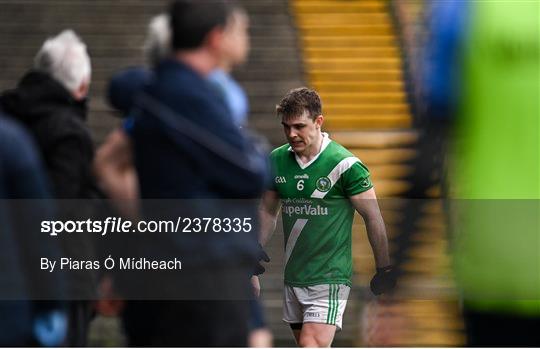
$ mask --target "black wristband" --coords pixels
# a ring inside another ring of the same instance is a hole
[[[379,273],[387,272],[393,270],[393,266],[391,265],[386,266],[381,268],[376,268],[376,272]]]

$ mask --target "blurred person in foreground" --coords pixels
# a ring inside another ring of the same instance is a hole
[[[108,99],[111,105],[121,112],[122,117],[128,117],[134,106],[137,96],[154,77],[154,70],[162,60],[167,59],[172,55],[170,19],[169,14],[162,14],[153,17],[149,24],[144,49],[146,67],[138,66],[125,69],[117,73],[112,77],[108,87]],[[246,94],[239,84],[229,75],[233,67],[244,63],[249,53],[248,16],[243,8],[235,6],[228,19],[224,31],[224,42],[223,47],[225,52],[217,68],[213,70],[208,77],[225,101],[233,117],[234,123],[240,127],[246,124],[249,105]],[[95,169],[101,181],[101,185],[111,198],[124,202],[124,208],[127,201],[134,201],[138,198],[137,175],[133,166],[131,146],[131,141],[126,133],[131,126],[131,118],[124,122],[123,127],[112,132],[98,151],[95,163]]]
[[[109,99],[111,104],[127,116],[133,107],[137,96],[154,77],[153,68],[158,66],[161,61],[171,56],[171,38],[170,19],[166,13],[153,18],[149,25],[147,37],[144,48],[146,60],[149,68],[136,67],[127,69],[120,72],[113,77],[109,86]],[[131,142],[128,134],[131,121],[128,117],[125,127],[114,131],[105,143],[99,150],[96,159],[96,169],[111,198],[118,200],[121,208],[128,216],[133,215],[133,211],[139,205],[130,203],[136,202],[138,196],[137,175],[133,164]],[[244,62],[247,56],[249,45],[247,30],[248,20],[247,15],[241,7],[235,6],[227,18],[227,23],[224,30],[224,48],[226,52],[223,56],[219,66],[226,67],[230,70],[232,66]],[[261,307],[255,300],[251,304],[249,346],[269,346],[271,342],[271,333],[267,330]],[[234,122],[239,125],[237,120],[245,120],[247,111],[247,99],[237,98],[237,90],[229,90],[226,85],[217,89],[220,95],[224,98],[233,116]],[[257,277],[252,277],[257,295],[260,288]],[[218,67],[211,75],[223,76]]]
[[[161,61],[171,56],[171,39],[170,18],[166,13],[153,17],[150,22],[144,48],[145,57],[148,67],[134,67],[123,70],[113,76],[109,85],[108,94],[110,103],[127,118],[124,127],[116,130],[110,135],[105,143],[98,151],[95,163],[95,168],[103,185],[110,197],[118,201],[118,207],[128,216],[133,216],[137,208],[138,192],[137,175],[134,167],[131,141],[128,135],[132,120],[129,116],[138,95],[151,82],[154,77],[153,69],[158,66]],[[242,88],[227,74],[234,66],[244,63],[249,51],[248,18],[244,9],[235,5],[228,16],[224,32],[223,47],[225,51],[218,68],[210,74],[209,81],[217,87],[217,91],[225,101],[233,117],[235,125],[242,126],[247,119],[248,105],[247,98]],[[248,345],[252,347],[267,347],[271,345],[271,334],[267,328],[261,306],[255,299],[251,304],[249,327],[250,331]],[[258,277],[253,277],[254,288],[258,297],[260,289]]]
[[[235,7],[231,1],[213,0],[209,1],[175,1],[171,7],[172,53],[155,67],[152,79],[135,98],[134,107],[130,112],[129,126],[124,129],[131,143],[141,199],[207,199],[205,206],[196,206],[200,201],[193,201],[193,211],[205,216],[218,209],[220,205],[215,199],[254,199],[260,196],[267,171],[265,156],[254,151],[253,146],[234,124],[231,113],[218,91],[208,80],[208,76],[227,55],[225,35],[228,20]],[[163,300],[127,300],[123,315],[129,346],[243,346],[247,345],[248,304],[240,293],[232,299],[213,298],[217,293],[230,294],[239,289],[249,291],[249,280],[225,282],[229,273],[249,274],[259,251],[255,234],[222,233],[178,233],[167,247],[171,250],[176,249],[189,269],[181,274],[190,287],[195,287],[190,278],[197,277],[197,282],[214,284],[214,289],[191,290],[212,295],[209,299],[178,298]],[[159,246],[153,242],[146,250],[160,253]],[[223,213],[233,208],[221,207]],[[198,271],[198,275],[193,275],[193,270]]]
[[[456,280],[462,299],[468,346],[539,346],[540,310],[540,255],[538,209],[540,194],[540,144],[539,131],[540,111],[538,101],[540,86],[540,43],[538,18],[539,2],[491,1],[433,1],[429,21],[429,40],[426,47],[422,83],[426,123],[430,129],[447,130],[436,133],[442,137],[450,135],[451,160],[449,164],[449,192],[452,199],[451,228],[453,235],[453,252]]]
[[[221,60],[217,68],[213,70],[209,76],[210,81],[218,88],[232,114],[234,123],[241,127],[246,125],[249,112],[249,106],[248,99],[244,90],[235,80],[231,75],[233,68],[244,64],[248,56],[249,50],[249,33],[248,35],[249,19],[247,13],[242,8],[238,7],[231,15],[225,30],[224,41],[225,59]]]
[[[86,98],[89,90],[91,75],[91,62],[84,43],[72,30],[65,30],[56,36],[46,40],[34,59],[34,68],[24,75],[15,89],[7,91],[0,96],[0,106],[8,114],[19,121],[29,130],[35,141],[43,159],[47,175],[52,185],[52,196],[57,199],[89,199],[95,197],[97,193],[92,173],[93,145],[89,129],[85,122],[87,114]],[[68,345],[79,346],[86,345],[88,327],[93,313],[90,300],[95,298],[96,276],[93,272],[83,270],[72,274],[69,281],[69,297],[74,300],[69,303],[69,320]],[[64,246],[65,257],[85,258],[91,256],[93,252],[91,237],[87,234],[74,234],[67,237],[61,237],[61,242]],[[81,208],[70,204],[61,209],[60,214],[62,218],[84,215]]]
[[[224,41],[223,46],[224,54],[217,68],[210,73],[208,78],[219,91],[231,112],[235,124],[242,127],[246,124],[249,111],[249,105],[247,97],[243,89],[230,75],[233,68],[244,64],[248,56],[249,50],[249,36],[248,32],[249,22],[248,15],[242,7],[236,5],[228,17],[224,32]],[[171,35],[169,22],[170,18],[166,13],[153,18],[149,24],[148,33],[144,48],[148,64],[151,68],[157,66],[161,60],[171,55]],[[148,70],[141,68],[132,68],[113,76],[110,87],[110,100],[118,109],[123,110],[129,109],[129,100],[133,98],[134,94],[121,96],[122,90],[135,90],[141,81],[150,81],[152,74]],[[126,86],[129,79],[132,87]]]
[[[378,295],[391,291],[395,286],[395,279],[389,256],[386,230],[368,168],[349,151],[331,139],[322,129],[324,119],[319,95],[313,90],[304,87],[290,90],[275,109],[280,118],[288,143],[274,150],[270,155],[274,178],[273,188],[264,194],[261,207],[261,244],[265,246],[275,229],[278,213],[282,212],[285,243],[284,297],[283,320],[290,325],[298,345],[304,347],[326,347],[331,346],[336,330],[341,330],[343,316],[351,285],[352,269],[352,242],[351,237],[353,218],[355,210],[363,217],[374,256],[377,272],[370,284],[373,294]]]
[[[59,247],[54,240],[40,238],[38,226],[41,220],[52,218],[52,207],[49,201],[50,193],[42,164],[30,135],[17,123],[9,118],[0,111],[0,271],[0,328],[0,346],[16,347],[21,346],[57,346],[65,344],[67,329],[67,317],[62,298],[64,290],[62,280],[59,275],[48,275],[43,278],[39,275],[39,266],[34,263],[43,257],[58,257]]]

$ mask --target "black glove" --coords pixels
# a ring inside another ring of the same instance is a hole
[[[258,260],[258,264],[256,266],[254,271],[254,275],[259,275],[264,273],[265,272],[265,268],[264,267],[261,263],[261,261],[268,262],[270,262],[270,258],[269,257],[266,253],[261,245],[259,244]]]
[[[373,294],[378,296],[391,290],[395,288],[397,281],[397,276],[395,271],[392,266],[385,267],[376,269],[377,271],[370,283],[370,287]]]

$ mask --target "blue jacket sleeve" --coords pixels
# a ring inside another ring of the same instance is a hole
[[[0,116],[0,161],[2,166],[4,191],[2,199],[6,199],[4,207],[9,218],[18,251],[20,266],[26,278],[29,296],[35,299],[39,298],[51,300],[47,302],[39,302],[39,308],[34,311],[40,311],[60,307],[59,303],[52,300],[61,300],[65,294],[65,279],[59,274],[39,273],[38,266],[41,257],[58,258],[61,254],[59,242],[40,232],[41,221],[50,220],[54,217],[54,204],[51,199],[48,183],[42,164],[31,138],[22,128],[10,120]]]
[[[467,28],[467,18],[470,6],[467,1],[458,0],[438,1],[431,1],[431,12],[427,24],[428,38],[422,54],[421,81],[422,98],[425,103],[425,113],[428,118],[438,120],[447,120],[452,118],[459,100],[461,81],[460,82],[461,67],[460,63],[461,55],[461,48],[465,39]]]

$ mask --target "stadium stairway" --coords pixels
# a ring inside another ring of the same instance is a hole
[[[391,242],[391,249],[395,249],[396,233],[403,219],[404,206],[412,204],[400,199],[409,187],[406,176],[411,173],[410,161],[415,155],[414,146],[418,136],[412,129],[412,115],[407,96],[404,69],[404,56],[389,1],[381,0],[291,0],[291,11],[296,19],[303,56],[306,82],[321,94],[325,126],[332,138],[351,149],[370,169]],[[422,217],[405,265],[405,275],[400,281],[399,301],[391,305],[381,306],[372,300],[367,286],[374,271],[374,262],[363,222],[357,215],[353,229],[353,249],[355,276],[355,286],[350,299],[352,304],[345,316],[345,329],[335,337],[362,346],[451,346],[463,344],[462,323],[459,317],[454,284],[451,279],[445,221],[438,188],[433,188],[430,194],[434,199],[422,204]],[[419,1],[398,2],[405,14],[418,13]]]

